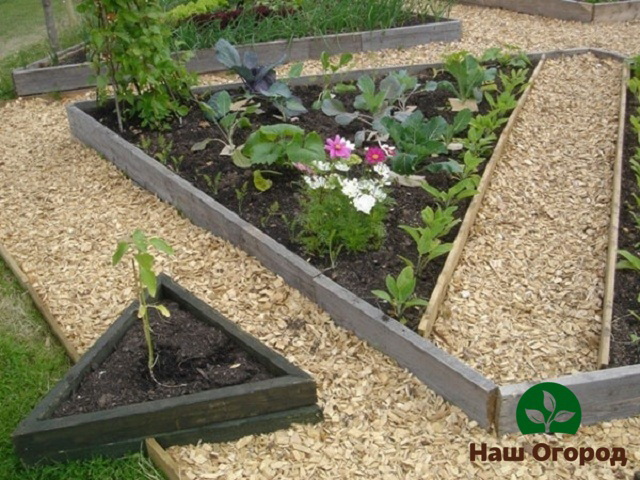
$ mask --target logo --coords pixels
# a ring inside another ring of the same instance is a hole
[[[568,387],[552,382],[544,382],[530,388],[521,396],[516,409],[516,421],[522,434],[557,433],[575,434],[580,426],[582,418],[581,406],[576,396]],[[474,462],[524,462],[526,452],[535,460],[541,462],[556,462],[562,460],[569,462],[575,462],[581,466],[587,465],[593,462],[608,462],[613,468],[617,463],[624,467],[628,462],[625,447],[608,447],[604,446],[597,448],[590,447],[557,446],[542,442],[536,443],[527,450],[521,446],[490,446],[485,442],[478,444],[471,442],[469,446],[469,461]]]
[[[575,434],[580,426],[582,415],[581,406],[576,396],[568,387],[552,382],[544,382],[529,388],[523,395],[518,403],[516,413],[516,421],[522,434],[549,433],[560,433]]]

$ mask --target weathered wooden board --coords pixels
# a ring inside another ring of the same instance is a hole
[[[434,42],[452,42],[460,39],[462,30],[460,20],[444,20],[436,23],[380,30],[302,38],[244,45],[237,47],[241,54],[248,50],[255,51],[263,63],[274,61],[286,54],[287,61],[298,61],[318,58],[323,51],[333,54],[350,52],[354,53],[378,50],[388,48],[404,48]],[[21,96],[60,91],[65,91],[91,87],[95,85],[95,80],[89,63],[45,67],[49,62],[44,59],[27,66],[13,71],[13,77],[16,93]],[[227,69],[215,58],[215,48],[194,51],[194,55],[187,63],[187,70],[197,73],[221,71]],[[82,46],[74,46],[75,51]]]
[[[640,414],[640,365],[629,366],[571,375],[544,381],[549,381],[561,384],[569,388],[577,397],[581,405],[582,413],[582,425],[588,425],[619,418],[633,417]],[[516,412],[518,401],[527,389],[538,382],[517,384],[500,387],[498,395],[495,426],[499,435],[519,432],[516,420]]]
[[[459,0],[464,4],[505,9],[522,13],[575,21],[604,23],[634,21],[640,18],[640,0],[631,0],[607,3],[592,3],[584,1],[564,0]]]
[[[323,275],[315,279],[316,287],[315,302],[328,312],[336,323],[353,332],[360,338],[368,342],[377,349],[393,358],[403,367],[412,372],[415,376],[448,401],[459,407],[482,427],[489,429],[493,412],[496,384],[465,364],[460,360],[450,355],[396,321]]]
[[[162,438],[165,444],[173,441],[198,442],[201,432],[208,432],[208,438],[227,438],[235,433],[248,432],[254,424],[260,427],[260,433],[268,428],[279,429],[287,420],[304,421],[307,415],[309,421],[317,421],[319,412],[315,404],[317,400],[315,383],[307,374],[244,332],[166,277],[160,276],[160,298],[171,298],[187,308],[200,320],[208,322],[221,328],[256,359],[265,365],[277,377],[267,380],[221,388],[178,397],[118,407],[102,411],[51,419],[52,412],[70,395],[86,373],[97,368],[137,320],[135,303],[128,307],[123,314],[36,407],[14,432],[13,441],[18,455],[25,464],[85,457],[99,454],[116,455],[139,450],[142,441],[148,437]],[[268,414],[280,414],[255,421],[238,422],[233,429],[226,423]],[[275,419],[273,426],[268,425],[270,417]],[[241,430],[237,425],[246,425]]]
[[[640,1],[636,0],[625,1],[597,4],[593,5],[593,22],[603,23],[632,21],[640,19]]]
[[[622,170],[624,147],[624,137],[626,116],[627,84],[629,77],[629,67],[624,65],[621,83],[618,135],[617,139],[616,152],[613,169],[613,175],[611,209],[605,276],[605,288],[603,302],[602,324],[598,355],[598,368],[604,368],[609,364],[610,344],[614,297],[616,269],[618,254],[618,232],[620,224],[621,196]]]
[[[453,244],[430,298],[427,308],[420,322],[418,329],[420,334],[426,337],[430,335],[438,315],[441,306],[445,299],[451,279],[460,259],[485,194],[488,189],[495,166],[499,162],[513,126],[527,98],[531,88],[543,66],[545,57],[543,56],[536,67],[529,80],[529,84],[521,96],[498,140],[491,157],[488,161],[477,189],[478,193],[473,198],[468,208]]]
[[[569,0],[461,0],[461,3],[465,4],[489,7],[501,8],[522,13],[583,22],[591,22],[593,15],[593,8],[592,4],[585,2]]]

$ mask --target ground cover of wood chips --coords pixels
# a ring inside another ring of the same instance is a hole
[[[197,295],[316,378],[325,422],[311,426],[297,426],[269,435],[255,436],[224,444],[175,447],[168,450],[186,479],[283,478],[403,479],[434,478],[574,478],[589,479],[628,478],[640,465],[640,417],[581,428],[577,435],[551,437],[510,435],[496,439],[389,359],[334,324],[324,312],[240,250],[194,226],[173,209],[131,183],[109,163],[69,137],[63,102],[44,99],[15,100],[0,109],[0,240],[22,266],[74,345],[84,352],[133,298],[128,269],[110,267],[110,258],[117,239],[138,227],[167,239],[178,253],[173,259],[159,261],[163,270]],[[628,54],[640,52],[639,23],[594,26],[471,7],[455,7],[452,16],[465,22],[463,42],[445,46],[428,46],[396,52],[357,55],[356,67],[439,61],[441,53],[466,48],[474,53],[503,42],[533,50],[587,46],[606,48]],[[501,177],[510,173],[515,181],[526,165],[517,164],[518,143],[533,149],[547,145],[551,157],[561,143],[535,143],[536,133],[523,130],[538,105],[563,105],[558,97],[566,88],[579,97],[600,80],[607,85],[619,77],[619,65],[591,57],[551,61],[514,134],[510,161],[498,166],[496,185],[502,187]],[[581,467],[577,462],[537,462],[527,455],[524,462],[469,462],[468,444],[485,442],[490,446],[524,446],[543,441],[561,447],[626,447],[629,462],[625,467],[597,461]],[[558,111],[556,130],[565,138],[564,121],[576,121],[578,130],[592,121],[591,111],[603,101],[602,146],[590,151],[585,160],[609,162],[614,135],[608,135],[617,114],[606,105],[618,92],[603,93],[599,87],[581,111],[572,103],[570,118]],[[590,368],[581,359],[585,344],[576,351],[569,351],[532,371],[548,372]],[[588,237],[577,241],[595,243],[599,222],[594,217]],[[484,357],[517,359],[518,352],[490,353]],[[568,71],[554,82],[548,73],[562,66]],[[547,330],[539,329],[539,342],[552,344]],[[609,187],[590,178],[583,180],[599,191]],[[490,200],[481,212],[480,225],[489,219]],[[569,219],[575,215],[571,208],[552,211]],[[577,80],[567,76],[570,71],[581,74]],[[593,294],[601,296],[597,282]],[[318,65],[310,61],[308,71]],[[521,136],[530,132],[530,141]]]

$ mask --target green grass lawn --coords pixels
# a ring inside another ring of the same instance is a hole
[[[17,425],[30,411],[41,398],[69,368],[70,363],[63,349],[50,334],[45,322],[31,301],[29,295],[24,292],[6,265],[0,260],[0,480],[132,480],[150,479],[161,480],[161,476],[144,456],[137,454],[121,459],[98,459],[91,461],[62,464],[26,470],[15,455],[10,436]]]
[[[46,39],[46,31],[44,21],[44,15],[41,0],[0,0],[0,58],[16,51],[22,47]],[[69,16],[62,0],[53,0],[54,16],[59,30],[64,30],[69,23]]]
[[[44,25],[44,17],[41,0],[0,0],[0,105],[5,101],[15,97],[11,75],[12,70],[50,55],[50,48],[46,40],[46,33]],[[82,37],[82,31],[80,26],[69,26],[69,18],[62,0],[53,0],[55,7],[55,14],[61,48],[65,48],[81,41]]]

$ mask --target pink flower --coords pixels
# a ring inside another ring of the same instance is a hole
[[[303,173],[308,174],[314,174],[314,170],[309,166],[303,163],[299,162],[295,163],[293,163],[293,166],[298,170]]]
[[[383,163],[387,158],[387,154],[382,148],[376,147],[366,148],[365,159],[366,163],[370,165],[374,165],[379,163]]]
[[[325,145],[324,149],[329,152],[330,158],[349,158],[352,152],[355,147],[355,145],[347,140],[343,137],[336,135],[334,139],[327,139]]]

